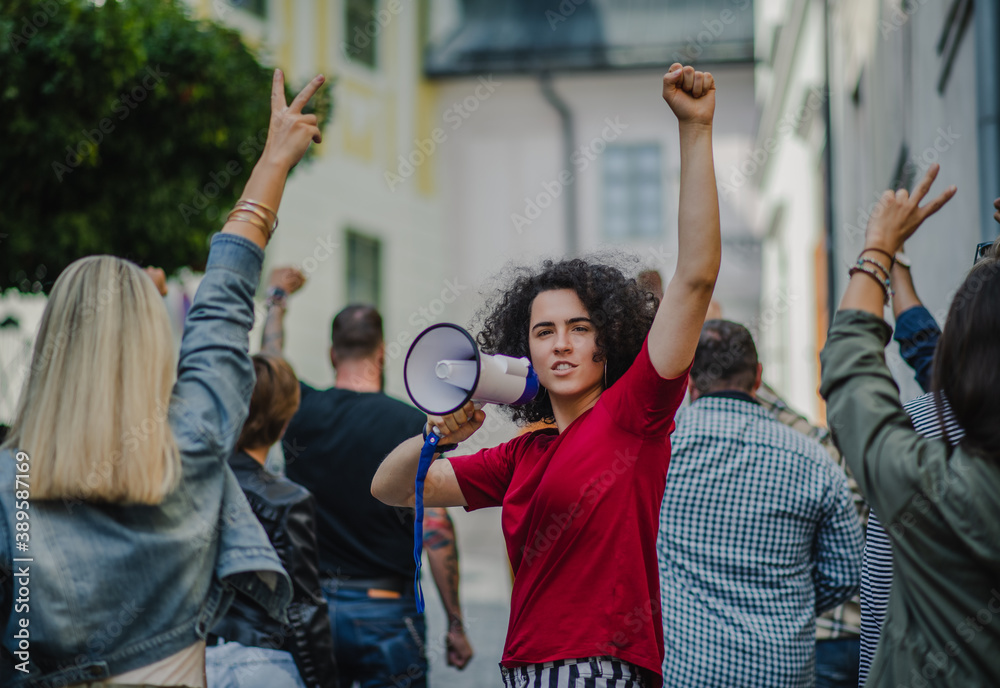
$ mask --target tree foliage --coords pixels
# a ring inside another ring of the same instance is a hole
[[[183,266],[199,267],[206,260],[208,237],[219,228],[242,189],[267,137],[271,70],[261,65],[235,32],[211,22],[192,19],[181,0],[108,0],[100,7],[87,0],[4,0],[0,9],[0,233],[0,290],[47,291],[65,265],[86,254],[107,253],[162,267],[169,273]],[[329,88],[322,91],[316,108],[322,124],[330,115]]]

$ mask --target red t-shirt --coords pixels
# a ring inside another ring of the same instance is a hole
[[[653,367],[645,342],[636,360],[623,377],[604,392],[594,407],[580,416],[560,434],[551,428],[523,435],[497,447],[450,459],[469,510],[502,505],[502,527],[514,575],[510,619],[502,664],[509,667],[557,660],[609,655],[621,658],[660,676],[664,650],[656,549],[659,515],[670,454],[668,435],[674,430],[673,417],[685,394],[688,373],[671,380],[662,379]]]

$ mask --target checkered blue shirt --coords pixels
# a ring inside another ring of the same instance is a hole
[[[813,686],[815,681],[815,615],[848,600],[859,588],[863,538],[846,477],[818,443],[779,422],[751,398],[709,396],[698,399],[678,415],[660,520],[658,546],[665,645],[664,686],[710,688]]]

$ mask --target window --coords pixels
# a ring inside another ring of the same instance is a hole
[[[248,12],[258,17],[263,19],[267,17],[267,0],[229,0],[229,4],[237,8]]]
[[[602,162],[604,195],[603,212],[606,239],[614,240],[659,238],[663,228],[662,209],[663,187],[661,165],[661,152],[658,144],[634,144],[630,145],[607,145]]]
[[[381,242],[377,239],[365,236],[352,230],[347,230],[347,303],[362,303],[380,307],[381,261]]]
[[[345,0],[345,26],[344,49],[347,56],[352,60],[374,68],[376,64],[376,45],[377,37],[382,28],[376,16],[376,0]]]

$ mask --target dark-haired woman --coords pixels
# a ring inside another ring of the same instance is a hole
[[[885,193],[867,228],[865,243],[822,352],[822,393],[828,402],[828,423],[864,494],[893,538],[893,579],[887,614],[866,686],[1000,686],[1000,422],[1000,243],[994,245],[991,255],[977,263],[957,291],[935,353],[932,384],[938,399],[946,398],[965,435],[954,448],[944,439],[929,439],[918,435],[900,404],[898,389],[885,362],[884,349],[892,332],[882,318],[892,258],[928,215],[937,211],[956,192],[953,186],[925,206],[920,207],[939,169],[934,165],[911,195],[905,190]]]
[[[655,542],[669,456],[668,440],[718,272],[720,257],[719,219],[711,140],[715,95],[713,76],[675,63],[663,81],[663,96],[679,120],[681,155],[678,266],[661,303],[615,269],[578,260],[544,264],[539,272],[524,271],[492,306],[479,341],[486,352],[530,357],[545,392],[539,400],[513,411],[516,421],[549,420],[556,428],[528,433],[498,447],[432,464],[425,484],[426,505],[503,506],[503,530],[515,575],[507,640],[501,665],[505,685],[574,685],[578,677],[593,686],[659,686],[663,647]],[[390,505],[408,506],[414,503],[414,481],[422,439],[416,437],[399,446],[382,465],[373,482],[373,494]],[[428,419],[442,434],[441,444],[462,442],[481,426],[486,416],[470,404],[450,415]]]

